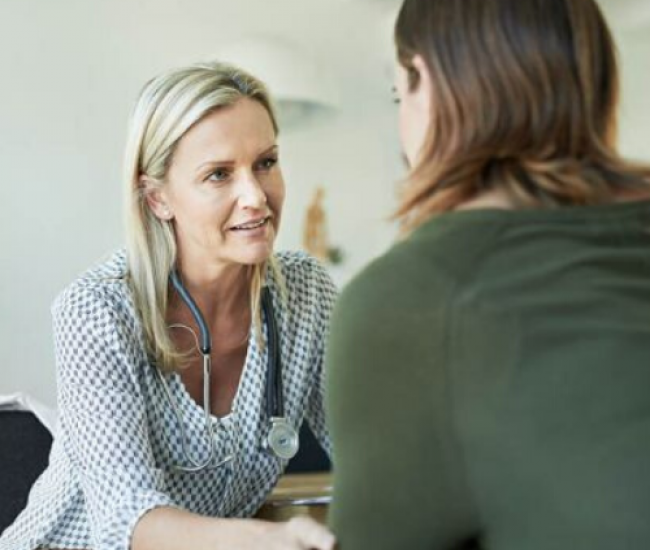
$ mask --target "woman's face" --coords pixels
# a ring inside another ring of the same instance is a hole
[[[218,109],[192,126],[177,144],[161,195],[160,205],[153,211],[159,216],[173,221],[180,257],[185,261],[201,261],[211,265],[258,264],[270,258],[279,226],[284,196],[284,183],[278,160],[278,150],[275,133],[270,116],[261,103],[243,97],[233,105]]]
[[[423,146],[425,142],[429,128],[431,113],[430,81],[423,60],[417,55],[412,62],[419,74],[417,85],[411,90],[409,86],[408,70],[398,63],[396,70],[395,88],[399,105],[399,133],[403,153],[411,168],[416,165]]]

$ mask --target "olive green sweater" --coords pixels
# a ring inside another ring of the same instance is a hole
[[[475,548],[495,550],[650,550],[650,202],[600,206],[528,211],[464,211],[437,216],[368,267],[343,292],[333,318],[327,359],[329,416],[334,446],[334,502],[329,519],[343,550],[401,550]]]

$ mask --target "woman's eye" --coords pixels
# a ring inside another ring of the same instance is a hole
[[[267,171],[271,170],[278,162],[278,158],[276,157],[267,157],[269,158],[262,159],[258,164],[258,169],[262,170]]]
[[[208,180],[211,181],[223,181],[227,180],[229,176],[229,172],[227,170],[223,169],[216,169],[209,175]]]

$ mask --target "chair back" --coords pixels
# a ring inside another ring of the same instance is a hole
[[[0,411],[0,534],[11,524],[27,504],[27,500],[31,487],[36,480],[47,467],[52,440],[51,434],[31,412],[23,411]]]
[[[299,437],[300,445],[299,450],[295,457],[289,462],[286,469],[286,473],[304,473],[327,472],[331,471],[331,464],[329,459],[323,450],[306,422],[301,426]]]

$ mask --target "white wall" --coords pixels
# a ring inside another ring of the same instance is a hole
[[[367,260],[384,249],[394,237],[391,225],[383,221],[392,209],[392,185],[401,170],[397,145],[393,135],[394,113],[381,55],[372,51],[379,36],[357,32],[358,22],[379,28],[371,18],[383,19],[383,12],[370,5],[347,5],[348,22],[341,20],[338,6],[316,0],[239,0],[235,3],[206,0],[105,0],[1,0],[0,5],[0,61],[2,84],[0,91],[0,220],[0,394],[23,390],[50,404],[54,403],[54,376],[49,307],[55,295],[81,271],[122,242],[120,174],[122,150],[128,114],[139,89],[148,78],[165,68],[218,56],[221,45],[243,36],[260,33],[281,35],[296,42],[340,83],[342,102],[338,116],[310,128],[281,135],[282,160],[289,192],[278,247],[293,248],[300,246],[304,210],[317,185],[324,185],[332,241],[343,248],[348,259],[333,275],[342,283]],[[331,37],[339,32],[351,38],[342,44]]]
[[[650,159],[650,26],[644,26],[627,33],[624,40],[620,40],[620,48],[621,64],[624,77],[623,83],[622,104],[620,112],[620,123],[621,127],[620,140],[621,149],[628,156],[639,159]]]
[[[276,34],[291,39],[332,73],[341,91],[342,103],[339,115],[319,126],[283,134],[281,144],[288,195],[279,246],[286,249],[300,246],[304,210],[316,186],[325,185],[332,243],[343,247],[348,261],[332,273],[342,283],[370,259],[389,246],[395,230],[386,220],[394,205],[394,184],[402,170],[395,132],[395,113],[389,94],[388,60],[390,49],[389,15],[383,1],[374,6],[370,0],[239,0],[235,3],[210,0],[0,0],[0,12],[0,342],[0,394],[21,390],[54,405],[54,374],[49,309],[53,297],[83,269],[122,242],[120,168],[125,127],[131,105],[144,81],[164,68],[218,56],[220,46],[242,36],[259,33]],[[623,148],[638,157],[650,158],[647,147],[650,115],[645,106],[650,48],[643,32],[633,31],[624,46],[626,89],[622,138]]]

